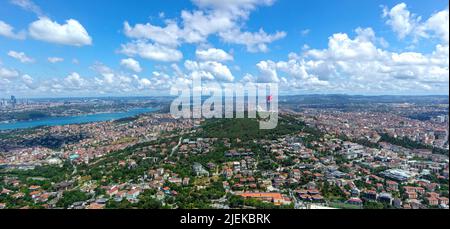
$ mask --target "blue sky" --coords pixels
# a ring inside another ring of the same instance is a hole
[[[302,1],[294,0],[232,0],[225,4],[219,0],[174,0],[169,4],[165,1],[119,1],[96,0],[92,1],[28,0],[0,0],[0,97],[5,97],[13,93],[23,97],[117,95],[144,95],[167,94],[170,87],[175,81],[189,78],[197,74],[209,80],[217,80],[221,82],[278,82],[282,93],[291,94],[316,93],[377,94],[448,94],[448,0],[385,1],[335,0]]]

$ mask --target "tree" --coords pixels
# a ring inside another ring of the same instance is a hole
[[[366,201],[363,203],[363,207],[366,209],[383,209],[384,207],[385,206],[381,203],[372,201]]]
[[[63,197],[58,201],[56,205],[59,207],[62,207],[67,208],[72,204],[76,202],[88,200],[89,198],[89,197],[86,193],[76,190],[74,191],[66,191],[63,193]]]
[[[146,191],[142,193],[139,197],[139,199],[138,208],[145,209],[158,209],[162,207],[162,206],[161,202],[154,198],[154,191],[152,190],[146,190]]]

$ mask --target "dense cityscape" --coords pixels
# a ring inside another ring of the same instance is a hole
[[[417,97],[392,97],[321,96],[282,97],[277,128],[273,130],[259,130],[257,119],[175,119],[159,104],[161,109],[118,120],[67,125],[45,126],[23,129],[0,130],[0,208],[59,208],[82,209],[125,208],[159,208],[182,209],[205,208],[231,209],[240,208],[351,209],[393,208],[408,209],[439,208],[448,209],[449,186],[448,97],[443,96]],[[47,106],[60,107],[85,105],[55,100],[53,105],[36,102],[16,103],[12,101],[3,104],[1,112],[27,112]],[[353,101],[350,103],[329,105],[336,97]],[[437,101],[423,106],[423,100]],[[123,103],[112,103],[115,108],[122,107]],[[101,99],[92,103],[105,104]]]
[[[77,0],[0,0],[0,226],[25,227],[127,228],[159,225],[178,228],[237,228],[254,226],[258,228],[336,228],[395,227],[442,228],[449,211],[449,79],[449,0],[180,0],[176,1],[148,0],[125,1]]]

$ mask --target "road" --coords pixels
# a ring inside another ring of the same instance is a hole
[[[180,137],[178,143],[175,147],[173,147],[169,156],[164,159],[167,159],[168,157],[172,157],[173,155],[178,149],[181,144],[182,140],[182,137]]]

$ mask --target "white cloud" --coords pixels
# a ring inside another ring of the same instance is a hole
[[[4,36],[9,38],[22,40],[25,39],[26,36],[24,31],[22,31],[15,33],[13,27],[5,22],[0,20],[0,36]]]
[[[173,72],[177,78],[181,78],[185,77],[185,74],[184,73],[177,64],[173,63],[174,64],[170,64],[172,65],[170,66],[173,71]]]
[[[23,75],[22,78],[23,81],[29,83],[33,83],[33,78],[29,75],[25,74],[27,75]]]
[[[285,37],[286,33],[282,31],[274,34],[267,34],[262,28],[257,32],[242,31],[240,23],[241,20],[247,18],[243,15],[247,16],[249,13],[248,8],[244,8],[236,11],[231,11],[215,10],[206,12],[200,11],[189,12],[185,11],[182,12],[182,16],[184,27],[184,37],[187,43],[192,43],[205,42],[208,37],[213,34],[217,34],[225,43],[245,45],[248,51],[254,52],[258,52],[260,51],[265,52],[268,50],[267,45],[268,44]]]
[[[258,6],[269,6],[273,4],[276,0],[230,0],[226,1],[208,0],[193,0],[191,1],[200,8],[212,9],[212,10],[228,12],[241,17],[247,17],[250,11],[254,10]]]
[[[126,59],[122,59],[120,64],[128,69],[132,70],[133,71],[138,73],[142,71],[142,69],[139,62],[135,60],[132,58],[128,58]]]
[[[228,67],[219,62],[211,61],[198,62],[194,61],[189,60],[185,61],[185,68],[191,72],[191,77],[196,77],[198,76],[208,80],[215,80],[228,82],[232,82],[234,79],[234,77]]]
[[[65,24],[61,24],[46,17],[41,17],[36,21],[32,22],[29,27],[29,35],[35,39],[52,43],[67,45],[78,46],[92,45],[92,39],[89,35],[85,28],[76,20],[72,19],[67,20]]]
[[[196,51],[196,55],[198,59],[206,61],[208,60],[222,62],[233,60],[233,56],[230,54],[221,49],[211,48],[207,49],[197,49]]]
[[[54,63],[63,62],[64,60],[63,58],[59,57],[48,57],[47,59],[50,63]]]
[[[38,5],[36,5],[33,1],[29,0],[10,0],[12,4],[16,5],[20,7],[25,10],[32,12],[39,16],[43,16],[44,14]]]
[[[122,45],[122,48],[120,52],[126,55],[131,56],[139,56],[143,58],[153,60],[167,62],[175,62],[180,60],[183,58],[183,54],[179,50],[172,48],[167,47],[156,43],[156,44],[147,43],[142,41],[136,41]]]
[[[34,82],[34,80],[30,75],[26,74],[22,76],[22,81],[28,89],[36,89],[37,87],[37,86]]]
[[[145,43],[148,48],[169,49],[173,49],[184,43],[207,43],[209,37],[215,35],[225,42],[231,44],[245,45],[250,52],[264,52],[268,51],[268,44],[285,37],[286,33],[281,31],[270,34],[266,33],[262,28],[256,32],[243,31],[246,22],[251,11],[255,10],[257,6],[269,6],[273,4],[274,0],[233,0],[224,2],[220,1],[200,0],[194,0],[193,3],[199,8],[192,11],[183,10],[181,13],[181,19],[179,24],[174,20],[165,20],[165,26],[159,26],[148,23],[131,26],[128,22],[124,22],[124,32],[127,37],[134,39],[133,43]],[[167,58],[152,58],[147,59],[159,60]]]
[[[184,28],[183,31],[184,40],[188,43],[196,43],[205,42],[210,35],[216,34],[222,31],[226,31],[237,27],[236,20],[233,16],[226,12],[216,11],[212,11],[206,12],[197,10],[192,12],[186,11],[182,11],[181,16],[183,23]]]
[[[283,38],[286,36],[286,33],[277,31],[275,34],[268,34],[262,29],[255,33],[249,32],[243,32],[237,29],[221,32],[220,34],[221,38],[226,42],[236,44],[241,44],[246,46],[249,52],[267,52],[268,50],[267,44]]]
[[[113,70],[107,66],[101,63],[95,63],[92,67],[91,65],[91,69],[102,76],[107,83],[114,83],[114,76],[115,74]]]
[[[64,77],[60,77],[49,79],[34,80],[31,76],[25,74],[21,78],[21,82],[26,88],[24,89],[30,89],[36,92],[45,93],[45,95],[54,94],[59,96],[64,95],[80,95],[80,93],[89,93],[92,95],[97,95],[105,93],[115,94],[120,93],[130,93],[138,90],[137,86],[132,84],[135,82],[133,77],[131,76],[120,75],[101,63],[97,63],[92,69],[96,70],[100,77],[82,77],[78,72],[73,72]]]
[[[60,95],[79,95],[83,92],[90,92],[86,86],[81,86],[81,81],[84,81],[81,77],[77,79],[78,73],[72,73],[67,76],[63,78],[57,78],[45,80],[41,80],[34,82],[33,77],[27,78],[23,78],[22,80],[26,87],[26,89],[31,89],[35,93],[41,93],[47,96],[51,94],[62,96]]]
[[[9,79],[15,78],[19,76],[19,72],[13,69],[10,69],[3,67],[0,66],[0,78],[4,78]]]
[[[419,38],[437,37],[443,42],[447,44],[449,43],[449,10],[448,8],[431,15],[431,17],[425,21],[422,21],[422,17],[416,15],[412,13],[407,9],[407,5],[404,3],[400,3],[395,6],[389,10],[388,8],[384,7],[383,12],[383,17],[387,19],[386,23],[396,32],[399,38],[403,39],[408,36],[413,36],[415,42],[417,42]]]
[[[402,39],[406,37],[408,35],[413,32],[413,31],[420,19],[410,13],[407,9],[407,5],[404,3],[400,3],[389,10],[385,7],[383,11],[383,17],[387,17],[389,19],[385,22],[389,25],[390,25],[394,32],[396,32],[399,38]]]
[[[332,35],[329,39],[328,45],[328,49],[323,50],[319,50],[313,49],[305,52],[308,56],[319,59],[331,59],[364,60],[373,60],[373,59],[383,55],[383,51],[377,48],[375,44],[371,41],[376,38],[374,36],[373,29],[369,28],[363,30],[359,28],[356,30],[357,34],[355,39],[350,39],[347,34],[343,33],[339,33]]]
[[[149,79],[143,78],[138,80],[139,84],[139,88],[143,89],[148,88],[152,85],[151,81]]]
[[[163,18],[163,25],[147,23],[131,25],[124,21],[123,33],[131,40],[122,44],[119,52],[130,57],[120,61],[120,65],[134,72],[129,72],[122,68],[117,71],[99,63],[92,66],[96,76],[85,78],[75,72],[63,77],[46,80],[39,80],[15,70],[0,66],[0,89],[15,83],[21,83],[23,88],[60,93],[67,91],[80,91],[117,94],[122,93],[128,94],[153,90],[167,90],[177,79],[184,80],[198,76],[204,79],[225,82],[235,81],[235,76],[224,62],[233,60],[233,56],[222,49],[212,47],[208,40],[213,36],[224,43],[241,45],[251,52],[267,52],[271,43],[286,36],[285,32],[267,32],[263,29],[248,32],[246,23],[252,11],[261,6],[270,6],[275,1],[241,0],[219,1],[210,0],[192,0],[198,9],[182,11],[179,18],[169,19]],[[329,38],[327,47],[319,49],[305,45],[300,53],[290,53],[286,60],[263,60],[256,64],[257,74],[244,74],[241,82],[278,82],[281,90],[301,90],[325,93],[406,93],[410,94],[426,91],[433,93],[446,93],[448,86],[449,47],[448,42],[448,9],[438,11],[425,20],[408,11],[406,4],[402,3],[390,9],[384,8],[384,18],[400,39],[406,40],[411,37],[414,41],[435,39],[442,42],[431,52],[388,50],[388,43],[383,38],[377,37],[372,28],[356,28],[355,36],[344,33],[332,34]],[[60,25],[44,17],[29,25],[30,36],[37,39],[36,34],[32,35],[32,27],[40,27],[39,35],[47,34],[46,39],[38,39],[55,43],[79,46],[92,44],[92,40],[83,26],[76,21]],[[150,76],[138,76],[142,69],[139,62],[131,57],[137,57],[164,62],[175,62],[184,59],[180,47],[185,43],[194,44],[198,47],[195,53],[197,61],[186,60],[182,69],[175,63],[156,65]],[[0,21],[0,35],[16,39],[19,34],[12,26]],[[16,58],[22,61],[33,60],[22,53],[15,52]],[[49,57],[48,61],[53,63],[62,60],[57,57]],[[79,36],[79,31],[84,31],[85,35]],[[309,30],[304,30],[301,34],[307,34]],[[60,31],[53,34],[49,31]]]
[[[271,61],[262,61],[257,64],[258,71],[259,69],[260,74],[257,79],[258,82],[263,83],[277,83],[280,81],[278,77],[277,71],[277,67],[275,62]]]
[[[397,54],[399,53],[393,53],[392,55],[392,59],[395,64],[404,65],[421,65],[428,64],[428,60],[423,54],[414,52],[404,52],[404,53]]]
[[[20,61],[22,63],[33,63],[34,61],[35,60],[30,57],[29,57],[23,52],[10,51],[8,52],[8,56],[9,56]]]
[[[66,89],[73,90],[79,90],[84,89],[84,88],[87,83],[85,79],[81,77],[78,73],[74,72],[70,74],[65,78],[64,79],[64,85]]]
[[[248,73],[244,75],[241,80],[241,83],[255,83],[257,81],[255,77],[252,75]]]
[[[193,14],[184,13],[183,17],[185,24],[189,25],[206,37],[209,34],[217,33],[222,40],[228,43],[235,44],[245,45],[250,52],[264,52],[268,51],[268,44],[285,37],[286,33],[283,31],[278,31],[274,34],[267,34],[262,28],[256,32],[242,31],[242,26],[249,16],[250,12],[254,10],[259,6],[270,6],[276,1],[272,0],[235,0],[225,1],[203,0],[192,0],[200,9],[207,11],[203,14],[197,12]]]
[[[144,24],[137,24],[133,27],[130,26],[128,22],[124,22],[124,32],[128,37],[138,39],[148,39],[163,45],[174,46],[178,46],[180,41],[179,40],[181,36],[179,26],[174,22],[170,21],[166,27],[162,27],[151,25],[150,23]]]
[[[230,82],[234,80],[234,78],[231,72],[228,67],[220,63],[212,61],[206,61],[208,62],[203,62],[199,64],[201,68],[214,74],[217,80]]]
[[[143,90],[142,85],[146,85],[145,80],[143,82],[140,77],[136,75],[130,75],[126,73],[121,72],[117,72],[105,65],[101,63],[97,63],[91,67],[94,71],[101,76],[93,78],[95,79],[89,84],[96,88],[97,91],[105,93],[133,93],[139,90]]]
[[[431,93],[446,93],[448,89],[449,62],[448,58],[449,48],[448,44],[436,45],[435,51],[431,53],[407,52],[393,52],[377,47],[379,39],[371,28],[357,28],[355,37],[351,38],[345,33],[333,34],[329,39],[328,47],[324,49],[306,49],[303,54],[289,54],[288,60],[282,61],[265,60],[258,63],[257,67],[259,71],[256,81],[261,82],[279,82],[283,91],[306,91],[324,93],[359,93],[363,94],[374,93],[404,93],[408,94],[427,91]],[[245,80],[256,80],[249,76]]]
[[[441,41],[447,44],[449,43],[449,10],[447,7],[447,9],[440,11],[433,15],[425,22],[424,26],[426,31],[429,31],[441,39]]]

